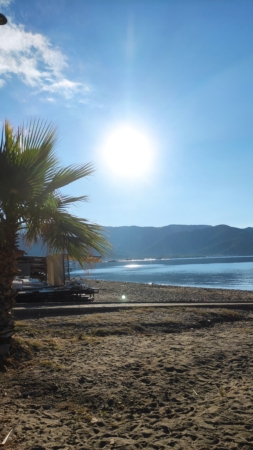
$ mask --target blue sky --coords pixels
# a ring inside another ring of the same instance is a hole
[[[1,124],[7,117],[15,127],[34,116],[53,122],[57,126],[59,135],[57,150],[62,164],[93,162],[96,168],[94,175],[69,186],[68,192],[88,195],[91,200],[72,209],[72,213],[106,226],[134,225],[145,226],[162,226],[170,224],[226,224],[242,228],[253,225],[253,91],[252,87],[253,73],[253,0],[43,0],[0,0],[0,10],[8,19],[8,24],[0,27],[0,78]]]

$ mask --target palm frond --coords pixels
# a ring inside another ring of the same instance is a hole
[[[85,195],[84,196],[74,197],[59,194],[58,199],[59,203],[58,204],[58,208],[65,208],[69,205],[71,205],[71,206],[75,203],[83,201],[88,201],[89,197]]]
[[[94,172],[94,168],[91,163],[88,163],[88,164],[81,166],[74,165],[63,168],[59,170],[58,171],[54,176],[52,180],[50,181],[46,187],[45,192],[51,192],[59,189],[66,186],[71,183],[80,179],[88,176]]]
[[[71,256],[81,263],[85,262],[91,254],[91,248],[101,255],[106,255],[110,249],[110,245],[103,235],[103,228],[98,225],[81,218],[76,217],[64,211],[57,210],[54,214],[51,214],[50,220],[46,220],[42,223],[40,223],[40,232],[35,233],[31,226],[24,237],[29,241],[36,235],[42,240],[43,244],[47,246],[50,251],[57,253],[66,251]]]
[[[53,251],[58,252],[66,251],[82,264],[91,255],[91,248],[103,256],[109,249],[109,245],[105,238],[101,227],[86,220],[69,214],[67,208],[74,203],[87,200],[87,196],[69,196],[61,194],[60,188],[80,179],[88,176],[94,172],[94,166],[90,163],[83,165],[72,165],[61,169],[55,154],[55,146],[57,135],[55,128],[49,123],[38,120],[32,120],[27,125],[22,127],[15,133],[8,121],[5,122],[0,143],[0,219],[12,220],[17,230],[22,228],[24,232],[24,238],[29,242],[39,239]],[[2,233],[0,224],[0,238]]]
[[[58,169],[58,162],[54,154],[54,147],[56,140],[56,133],[54,128],[50,125],[34,121],[29,124],[27,129],[20,128],[16,135],[7,120],[5,122],[2,133],[0,152],[0,192],[7,197],[11,194],[16,194],[16,202],[21,202],[37,195],[42,192],[45,186],[53,177]],[[38,145],[38,147],[32,147]]]
[[[57,140],[57,135],[55,127],[50,123],[45,122],[47,121],[42,121],[34,119],[27,123],[27,125],[22,127],[20,131],[20,135],[21,143],[23,150],[37,148],[42,148],[50,143],[51,146],[54,146]]]

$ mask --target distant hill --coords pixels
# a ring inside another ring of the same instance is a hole
[[[112,258],[155,258],[178,257],[217,256],[246,256],[253,255],[253,228],[240,229],[227,226],[227,225],[210,226],[206,225],[170,225],[162,228],[150,227],[107,227],[107,236],[113,246],[113,250],[110,256]]]
[[[205,225],[169,225],[162,227],[141,227],[135,226],[107,227],[104,229],[106,238],[110,241],[113,247],[112,252],[108,255],[108,259],[120,259],[182,257],[215,256],[249,256],[253,255],[253,228],[241,229],[224,225],[213,226]],[[46,250],[39,245],[28,247],[21,243],[20,247],[24,249],[28,255],[38,256],[42,256],[46,254]]]
[[[160,255],[160,250],[155,251],[156,246],[159,246],[160,242],[176,234],[189,231],[200,230],[209,226],[201,225],[169,225],[162,227],[144,227],[132,226],[110,227],[105,228],[106,233],[106,237],[111,243],[113,247],[113,251],[110,256],[114,258],[138,258],[151,257],[155,253],[158,258]],[[149,252],[148,249],[150,249],[150,256],[146,256]]]

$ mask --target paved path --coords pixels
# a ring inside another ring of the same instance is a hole
[[[190,303],[140,303],[142,302],[134,303],[103,303],[93,302],[95,303],[83,304],[64,304],[60,303],[40,304],[18,304],[14,309],[14,317],[18,319],[35,318],[54,316],[75,315],[110,312],[135,308],[147,308],[151,307],[162,308],[180,307],[203,308],[217,308],[236,309],[253,310],[253,302],[245,302],[209,303],[198,303],[194,302]]]

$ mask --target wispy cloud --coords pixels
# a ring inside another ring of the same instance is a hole
[[[5,7],[9,6],[12,2],[14,0],[0,0],[0,7]]]
[[[43,99],[44,102],[48,102],[53,103],[56,101],[55,98],[51,97],[47,97]]]
[[[55,81],[52,80],[52,82],[45,85],[41,90],[53,93],[59,93],[64,92],[65,97],[68,98],[72,97],[75,93],[81,92],[86,93],[90,92],[90,88],[86,85],[81,83],[71,81],[65,78],[63,78],[58,81],[53,82]]]
[[[25,84],[31,87],[37,92],[48,92],[52,95],[54,94],[61,95],[68,99],[79,93],[85,96],[90,90],[88,85],[68,79],[65,74],[68,66],[65,55],[57,48],[53,47],[48,38],[42,34],[29,32],[21,25],[10,23],[0,28],[0,89],[10,77],[16,76]],[[0,4],[9,4],[11,0],[0,0]]]

